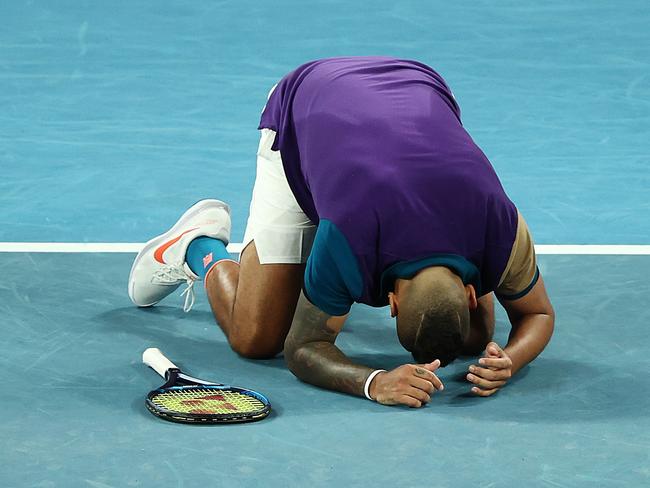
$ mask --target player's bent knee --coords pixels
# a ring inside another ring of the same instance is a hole
[[[264,338],[249,337],[243,338],[231,337],[230,342],[231,348],[238,354],[243,357],[250,359],[271,359],[281,352],[283,348],[283,341],[275,341]]]

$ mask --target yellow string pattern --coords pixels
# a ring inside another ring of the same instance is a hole
[[[253,397],[236,392],[211,389],[192,389],[190,390],[180,390],[170,391],[158,394],[152,397],[151,400],[156,406],[175,412],[213,415],[218,414],[225,414],[248,413],[257,411],[263,409],[265,405],[259,400]]]

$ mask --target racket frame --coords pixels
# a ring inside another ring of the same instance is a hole
[[[166,382],[158,388],[149,392],[145,402],[147,409],[153,414],[163,419],[179,423],[200,424],[235,423],[241,423],[258,421],[267,417],[271,410],[271,405],[268,399],[260,393],[252,390],[224,385],[219,383],[209,382],[183,373],[178,367],[172,367],[165,371]],[[158,395],[168,392],[181,391],[190,391],[197,388],[206,388],[216,392],[231,391],[249,396],[261,402],[265,407],[253,413],[246,413],[236,412],[225,414],[184,413],[166,409],[154,403],[153,399]]]

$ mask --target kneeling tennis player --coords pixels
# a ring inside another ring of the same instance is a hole
[[[186,310],[193,304],[192,284],[203,279],[213,313],[234,351],[248,358],[270,358],[283,350],[289,369],[301,380],[326,388],[366,397],[384,404],[424,405],[443,384],[435,372],[463,353],[482,356],[466,373],[474,394],[488,397],[503,387],[510,377],[544,350],[554,329],[554,313],[536,262],[533,240],[524,219],[507,195],[489,161],[462,126],[458,104],[442,76],[420,62],[383,57],[354,57],[317,60],[301,66],[284,77],[273,89],[261,116],[256,178],[240,261],[231,260],[226,248],[230,237],[230,208],[220,200],[204,200],[191,207],[170,230],[148,242],[136,258],[129,279],[129,296],[139,306],[152,306],[183,283],[187,283]],[[396,321],[398,339],[415,361],[387,372],[351,362],[334,343],[354,302],[377,307],[388,306]],[[495,296],[507,312],[512,328],[506,345],[493,343]]]

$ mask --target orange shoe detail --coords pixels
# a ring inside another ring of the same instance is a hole
[[[199,227],[195,227],[187,230],[175,238],[165,243],[157,248],[154,253],[154,259],[162,264],[166,264],[163,258],[163,255],[166,250],[180,240],[184,235],[197,229]]]

